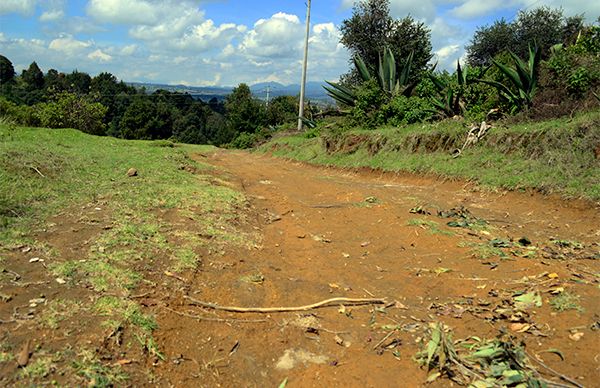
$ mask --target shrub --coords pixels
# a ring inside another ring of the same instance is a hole
[[[18,105],[8,100],[4,97],[0,96],[0,117],[4,117],[17,124],[31,126],[35,126],[39,125],[39,121],[36,116],[34,111],[31,107],[24,105]]]
[[[427,100],[417,97],[408,97],[400,95],[394,98],[382,107],[381,113],[386,123],[397,126],[421,122],[431,119],[432,115],[433,107]]]
[[[355,104],[351,110],[351,120],[354,124],[365,128],[366,129],[375,129],[376,127],[384,124],[385,120],[381,115],[379,111],[380,107],[385,103],[386,97],[375,79],[367,80],[357,88],[355,93],[356,97]]]
[[[34,106],[36,116],[41,126],[52,128],[74,128],[93,135],[106,135],[106,127],[103,121],[108,109],[101,104],[87,101],[84,97],[66,92],[62,92],[53,97],[52,101],[45,103],[39,103]]]

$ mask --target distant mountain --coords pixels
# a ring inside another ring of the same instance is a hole
[[[220,101],[225,99],[226,96],[231,93],[233,87],[204,87],[180,85],[172,85],[136,82],[129,82],[127,84],[137,88],[144,88],[148,93],[152,93],[157,90],[161,89],[173,92],[188,93],[194,97],[206,101],[216,97]],[[300,84],[285,85],[275,82],[263,82],[249,86],[253,95],[260,99],[266,100],[268,92],[270,98],[285,95],[289,95],[296,96],[300,94]],[[323,102],[330,102],[332,101],[323,88],[324,83],[318,82],[307,82],[305,93],[307,99]]]

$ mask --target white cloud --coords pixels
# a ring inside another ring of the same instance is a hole
[[[488,0],[484,1],[478,0],[469,0],[458,6],[452,9],[451,14],[459,18],[466,19],[471,19],[484,16],[504,8],[508,8],[512,5],[510,1],[494,0]]]
[[[68,55],[74,55],[91,46],[92,44],[91,42],[87,42],[81,41],[75,39],[70,35],[65,35],[65,36],[52,40],[49,45],[49,49],[57,51],[64,53]]]
[[[269,57],[267,58],[282,57],[292,55],[301,49],[304,30],[297,16],[283,13],[278,13],[267,19],[260,19],[254,24],[254,28],[247,33],[238,48],[242,52],[253,57]]]
[[[121,55],[128,56],[134,54],[138,48],[139,47],[135,44],[130,44],[132,45],[127,45],[121,48],[120,53]]]
[[[46,11],[41,14],[39,18],[40,22],[52,22],[57,21],[63,19],[65,15],[63,10],[53,10],[51,11]]]
[[[112,56],[106,53],[99,49],[96,49],[96,50],[92,52],[87,55],[87,58],[101,62],[110,62],[113,58]]]
[[[155,23],[159,20],[159,7],[147,0],[90,0],[87,6],[87,11],[88,15],[97,20],[102,22],[118,24],[146,24],[151,25]]]
[[[130,35],[136,38],[144,40],[149,40],[171,38],[179,36],[192,25],[200,23],[203,21],[204,13],[196,9],[182,9],[181,13],[171,18],[164,18],[161,22],[154,24],[136,26],[130,30]]]
[[[31,15],[35,10],[36,5],[37,1],[35,0],[0,0],[0,15],[4,14],[13,13],[19,13],[25,15]]]

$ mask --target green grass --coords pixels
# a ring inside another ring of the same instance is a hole
[[[550,305],[555,311],[561,312],[571,310],[575,310],[579,312],[583,312],[584,310],[580,303],[580,296],[571,293],[567,291],[565,291],[554,297],[550,301]]]
[[[125,346],[140,346],[143,352],[160,360],[165,360],[153,335],[158,326],[153,314],[147,308],[128,298],[141,285],[154,284],[152,276],[168,269],[179,272],[195,270],[200,263],[198,249],[220,251],[225,245],[246,246],[253,244],[256,236],[240,231],[238,226],[245,216],[240,210],[247,206],[246,198],[227,182],[218,178],[218,172],[211,167],[191,160],[190,153],[211,151],[212,147],[175,144],[171,142],[130,141],[87,135],[75,130],[63,129],[22,128],[0,124],[0,248],[0,252],[26,243],[50,258],[48,266],[49,276],[67,281],[62,287],[75,288],[72,299],[51,301],[36,319],[41,327],[69,332],[75,328],[69,326],[80,315],[92,317],[87,329],[106,331],[124,329],[137,340],[127,342]],[[62,258],[59,250],[33,238],[37,230],[55,227],[48,220],[53,216],[63,217],[69,222],[89,226],[95,232],[79,245],[84,249],[78,258]],[[118,368],[106,367],[83,346],[59,366],[62,373],[70,373],[98,386],[120,385],[127,376]],[[41,358],[21,371],[21,376],[34,383],[55,372],[55,362],[49,358]],[[130,167],[138,169],[138,177],[128,177],[126,173]],[[65,368],[64,362],[72,363],[72,368]],[[96,301],[89,306],[90,297]]]
[[[347,132],[324,133],[321,138],[307,139],[302,135],[279,137],[261,146],[259,151],[307,162],[342,167],[368,167],[391,171],[402,171],[473,180],[488,188],[501,188],[513,190],[536,189],[545,192],[557,192],[568,197],[583,197],[596,201],[600,200],[600,163],[593,153],[600,139],[600,111],[593,111],[575,116],[572,120],[567,118],[535,123],[515,124],[505,128],[501,124],[492,128],[480,144],[465,149],[460,157],[452,158],[451,149],[462,147],[465,140],[467,128],[462,124],[451,120],[429,124],[416,124],[400,128],[388,127],[372,131],[358,129]],[[360,139],[358,145],[352,145],[351,138]]]

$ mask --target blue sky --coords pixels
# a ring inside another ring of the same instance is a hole
[[[274,81],[286,84],[299,82],[306,7],[304,0],[54,0],[0,0],[0,54],[10,58],[18,72],[35,60],[44,71],[53,68],[67,73],[75,69],[94,75],[106,70],[126,81],[138,81],[206,86]],[[589,21],[595,20],[600,13],[600,1],[577,0],[390,0],[391,15],[401,18],[409,14],[427,24],[432,29],[432,43],[440,68],[449,68],[464,55],[464,47],[477,26],[488,24],[501,17],[511,20],[519,10],[545,5],[563,8],[566,15],[585,13]],[[348,52],[339,42],[339,26],[344,19],[350,16],[354,0],[313,0],[308,77],[312,81],[334,80],[348,70]]]

